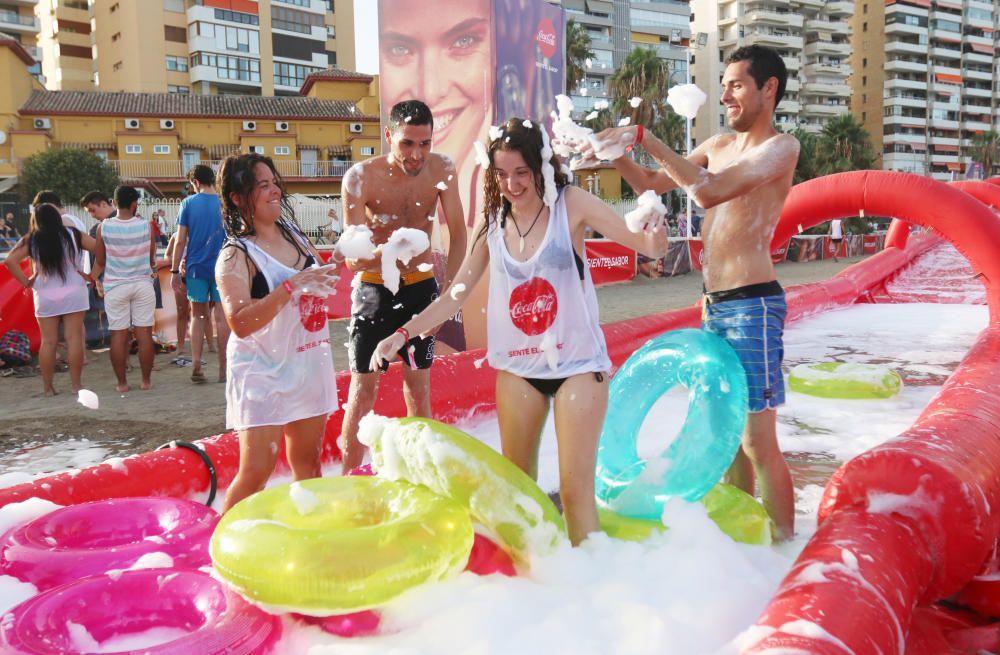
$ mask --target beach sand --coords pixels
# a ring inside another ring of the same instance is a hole
[[[172,364],[175,354],[157,354],[152,378],[153,390],[143,392],[138,389],[141,380],[135,355],[131,357],[135,369],[129,373],[130,393],[117,394],[107,349],[87,351],[89,364],[83,370],[83,386],[100,396],[100,408],[94,411],[83,407],[70,391],[68,373],[56,373],[55,385],[60,394],[51,398],[43,397],[41,377],[0,377],[0,450],[8,451],[22,441],[44,442],[48,439],[60,440],[70,436],[127,442],[124,454],[152,449],[173,439],[191,440],[225,431],[225,385],[217,382],[217,360],[215,354],[206,352],[204,372],[209,382],[197,386],[190,381],[191,367],[180,368]],[[631,282],[601,287],[598,291],[602,323],[610,323],[692,305],[698,300],[702,282],[700,273],[689,274],[671,278],[649,279],[640,275]],[[785,286],[825,280],[861,258],[803,263],[785,262],[777,266],[779,281]],[[335,365],[337,372],[346,370],[346,319],[330,322]]]

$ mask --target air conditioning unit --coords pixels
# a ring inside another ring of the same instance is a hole
[[[349,123],[349,132],[354,133],[362,133],[363,129],[363,123]]]
[[[275,121],[275,130],[279,132],[285,132],[289,131],[290,126],[288,122],[282,121]]]
[[[255,145],[251,145],[249,148],[250,153],[261,154],[261,155],[265,154],[265,150],[264,146]]]
[[[34,118],[33,121],[33,129],[51,129],[52,126],[50,118]]]
[[[175,125],[175,121],[171,119],[160,119],[160,128],[166,130],[170,130],[174,129]]]
[[[244,131],[256,131],[257,127],[256,121],[243,121],[242,125]]]
[[[136,118],[128,118],[124,120],[125,128],[135,130],[140,128],[140,120]]]

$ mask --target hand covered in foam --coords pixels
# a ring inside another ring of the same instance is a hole
[[[314,296],[324,298],[336,293],[336,287],[339,280],[339,273],[340,263],[311,267],[294,275],[288,280],[294,289],[295,294]]]
[[[668,90],[667,101],[671,106],[675,112],[686,118],[691,119],[695,117],[700,106],[706,102],[707,96],[701,89],[694,84],[675,85]]]
[[[644,232],[653,232],[661,228],[664,215],[668,212],[660,198],[653,190],[647,190],[637,198],[637,208],[625,214],[624,218],[629,230],[635,233]]]
[[[428,236],[424,231],[412,228],[400,228],[393,232],[386,243],[381,246],[382,277],[384,286],[394,294],[399,290],[400,272],[397,266],[397,261],[405,265],[415,256],[427,250],[430,246]]]
[[[374,257],[374,251],[373,234],[370,228],[365,225],[348,225],[336,244],[335,249],[344,259],[370,259]]]

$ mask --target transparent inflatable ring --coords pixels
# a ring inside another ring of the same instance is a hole
[[[745,425],[748,403],[745,373],[736,353],[722,338],[702,330],[683,329],[668,332],[649,341],[634,353],[615,374],[610,385],[608,410],[597,454],[596,496],[603,507],[623,516],[659,520],[665,500],[674,495],[695,502],[716,485],[735,457]],[[654,459],[644,460],[637,454],[636,439],[643,421],[654,403],[677,383],[689,389],[689,403],[686,419],[676,439]]]

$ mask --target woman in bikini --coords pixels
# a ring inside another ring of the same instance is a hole
[[[219,174],[219,189],[228,239],[216,264],[216,278],[225,317],[233,335],[227,344],[228,376],[226,381],[227,427],[240,431],[240,468],[227,494],[223,511],[264,487],[277,461],[280,440],[284,434],[287,459],[296,481],[321,476],[320,453],[327,418],[338,406],[324,298],[336,288],[336,266],[317,267],[319,254],[297,225],[281,179],[271,159],[254,153],[226,158]]]
[[[560,493],[572,543],[577,544],[599,529],[594,492],[596,450],[607,406],[610,361],[599,321],[597,300],[584,252],[585,227],[657,259],[667,252],[667,236],[664,230],[638,234],[630,232],[622,218],[596,197],[570,184],[557,157],[548,154],[547,138],[538,124],[512,117],[488,146],[489,165],[484,180],[484,208],[459,274],[451,286],[435,302],[378,345],[372,359],[373,371],[383,362],[405,355],[408,341],[432,330],[455,313],[487,269],[490,273],[487,307],[487,352],[489,364],[497,370],[496,399],[503,454],[535,480],[541,434],[549,411],[553,407],[559,453]]]

